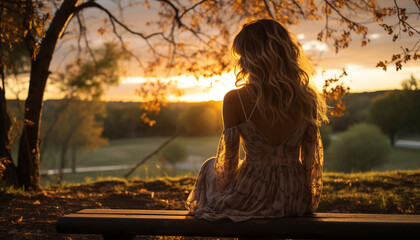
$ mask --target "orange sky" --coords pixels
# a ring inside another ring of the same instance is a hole
[[[390,59],[393,53],[401,52],[400,46],[412,47],[417,39],[405,37],[394,42],[377,23],[368,25],[370,43],[365,47],[360,47],[360,36],[352,35],[352,41],[349,48],[341,50],[336,54],[331,42],[320,42],[316,40],[318,32],[325,26],[323,21],[304,21],[297,25],[292,26],[288,29],[296,35],[306,55],[311,58],[317,73],[313,79],[316,86],[321,89],[325,78],[335,74],[339,74],[344,67],[349,75],[343,79],[353,92],[372,91],[400,88],[401,81],[409,78],[411,74],[420,80],[420,62],[412,62],[404,66],[401,71],[396,72],[394,67],[390,66],[387,72],[375,67],[379,60]],[[220,76],[209,79],[200,78],[198,82],[193,77],[183,76],[171,77],[179,82],[178,87],[185,93],[181,97],[169,96],[170,101],[197,101],[222,100],[225,93],[234,88],[234,77],[232,73],[226,73]],[[138,75],[136,69],[130,69],[127,77],[122,78],[120,86],[108,88],[104,100],[123,101],[141,101],[135,93],[135,90],[145,79]],[[51,69],[52,73],[63,66],[69,57],[69,45],[72,41],[62,40],[54,55]],[[132,8],[124,16],[126,23],[134,28],[140,28],[145,26],[137,26],[139,13],[142,12],[141,17],[151,17],[155,16],[149,11],[139,10]],[[99,46],[110,39],[98,37],[95,31],[90,31],[91,47]],[[86,12],[92,16],[89,26],[93,27],[101,25],[105,16],[96,16],[99,12]],[[125,34],[131,46],[138,48],[142,45],[136,37]],[[47,91],[44,98],[60,98],[51,86],[47,86]],[[26,93],[26,84],[19,84],[20,98],[24,100]],[[15,98],[13,91],[7,92],[9,98]],[[415,21],[412,25],[418,28],[420,21]],[[321,75],[321,71],[325,71],[325,76]],[[13,88],[13,79],[9,85]],[[379,1],[384,4],[391,2]]]
[[[412,47],[418,39],[405,36],[395,42],[392,41],[390,36],[376,23],[367,25],[368,29],[368,37],[370,41],[365,47],[361,47],[360,40],[360,36],[352,35],[352,41],[349,47],[341,50],[336,54],[332,42],[320,42],[316,40],[318,32],[323,28],[325,23],[321,21],[304,21],[299,24],[290,27],[289,30],[295,34],[303,49],[306,55],[310,57],[317,72],[313,79],[316,86],[321,90],[325,78],[335,74],[339,75],[344,67],[349,75],[343,79],[347,85],[351,88],[351,92],[357,92],[396,89],[401,88],[400,81],[410,78],[411,73],[420,80],[420,61],[414,62],[404,65],[403,69],[397,72],[391,64],[386,72],[380,68],[376,68],[376,64],[380,60],[390,59],[393,54],[401,52],[401,46],[408,47]],[[215,83],[214,80],[201,79],[198,82],[192,78],[182,76],[177,78],[182,82],[179,87],[184,90],[185,94],[179,98],[172,97],[171,100],[176,101],[195,101],[222,100],[224,94],[234,87],[234,75],[230,73],[217,78],[221,81]],[[125,100],[136,99],[132,92],[138,82],[145,81],[140,78],[134,76],[123,79],[122,84],[118,87],[111,88],[107,93],[107,99],[112,100]],[[392,4],[392,1],[380,1],[380,4]],[[414,20],[413,26],[418,27],[420,22]],[[413,4],[405,2],[399,4]],[[410,9],[409,5],[403,7]],[[208,88],[212,82],[212,88]],[[325,72],[324,76],[320,73]]]
[[[343,81],[351,88],[351,92],[358,92],[397,89],[401,88],[401,81],[405,79],[409,79],[412,73],[418,79],[420,79],[420,67],[416,66],[407,66],[397,72],[393,69],[390,69],[386,72],[379,68],[368,68],[358,65],[345,65],[348,76],[343,78]],[[222,100],[225,93],[234,88],[235,79],[233,73],[226,73],[221,76],[217,76],[212,79],[207,79],[201,78],[198,82],[193,76],[189,77],[181,76],[172,78],[180,81],[179,88],[183,90],[184,94],[180,97],[174,96],[169,97],[169,101],[199,101]],[[105,99],[113,101],[141,101],[134,93],[134,89],[142,82],[146,79],[139,77],[129,77],[123,79],[121,85],[117,87],[111,87],[106,94]],[[342,69],[327,69],[323,76],[319,69],[313,80],[318,89],[321,90],[326,76],[340,75]]]

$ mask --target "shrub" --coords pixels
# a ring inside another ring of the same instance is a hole
[[[222,121],[219,109],[217,109],[217,105],[213,105],[209,103],[210,104],[204,104],[193,106],[181,114],[179,115],[177,125],[178,125],[178,129],[183,135],[190,136],[205,136],[216,135],[221,133],[223,128]]]
[[[326,153],[326,167],[328,170],[349,172],[354,171],[365,171],[372,170],[372,168],[380,165],[383,163],[388,152],[388,148],[389,144],[386,136],[382,134],[378,127],[365,123],[361,123],[352,126],[346,131],[338,135],[336,140],[332,141],[330,147]]]
[[[320,133],[323,146],[324,150],[327,150],[331,142],[332,128],[329,126],[321,126],[320,129]]]
[[[161,153],[164,158],[166,162],[173,166],[174,165],[177,163],[184,162],[187,156],[187,151],[185,147],[179,143],[173,142],[164,148]]]

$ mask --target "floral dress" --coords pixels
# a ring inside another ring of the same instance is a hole
[[[249,117],[246,121],[234,127],[225,129],[220,140],[216,157],[208,159],[202,166],[195,184],[186,202],[186,208],[198,218],[213,221],[228,218],[235,222],[243,221],[253,218],[274,218],[288,216],[298,216],[315,211],[319,203],[322,187],[322,179],[323,151],[318,127],[301,120],[295,129],[281,145],[272,145],[268,140],[258,129]],[[240,142],[245,153],[245,159],[239,160],[239,152]]]

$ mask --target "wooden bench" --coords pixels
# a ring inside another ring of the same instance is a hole
[[[75,213],[66,215],[58,220],[56,228],[59,233],[90,234],[101,234],[106,239],[132,239],[137,235],[184,236],[228,237],[267,238],[320,239],[374,239],[379,238],[392,239],[420,239],[420,215],[380,214],[327,213],[317,213],[309,216],[263,219],[254,219],[238,223],[227,220],[213,222],[197,219],[186,211],[174,210],[140,210],[118,209],[86,209]]]

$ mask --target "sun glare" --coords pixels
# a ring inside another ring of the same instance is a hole
[[[164,82],[175,82],[178,89],[182,91],[183,94],[180,96],[175,95],[175,94],[167,96],[169,101],[176,102],[180,101],[185,102],[217,101],[221,101],[226,93],[231,90],[236,88],[235,83],[235,77],[232,71],[228,73],[224,73],[207,78],[200,76],[198,79],[193,76],[189,75],[190,76],[184,75],[161,79],[160,80]],[[156,81],[157,79],[150,78],[136,77],[127,77],[122,80],[122,84],[134,85],[143,83],[147,81]],[[142,99],[135,99],[140,101]]]
[[[182,91],[183,95],[179,96],[174,94],[167,96],[168,101],[175,102],[190,102],[213,101],[221,101],[226,93],[235,88],[235,77],[233,71],[209,78],[200,77],[197,79],[193,76],[183,75],[159,80],[164,81],[174,81],[178,89]],[[342,78],[342,82],[349,86],[352,92],[375,91],[389,89],[399,89],[401,80],[409,78],[411,74],[419,72],[418,66],[407,66],[398,72],[391,70],[385,72],[381,69],[375,68],[367,68],[356,63],[357,64],[347,64],[345,68],[348,75]],[[141,77],[128,77],[123,79],[121,86],[111,88],[104,97],[103,99],[107,101],[142,101],[139,96],[135,94],[134,89],[137,89],[141,83],[158,79],[149,79]],[[342,73],[342,69],[327,69],[324,71],[317,69],[315,75],[312,80],[317,89],[321,91],[326,79],[336,76],[338,76]],[[416,78],[419,74],[414,74]]]
[[[178,88],[185,93],[181,96],[173,96],[169,97],[169,101],[185,101],[189,102],[204,101],[218,101],[222,100],[225,94],[232,89],[236,88],[234,82],[235,84],[235,77],[233,73],[234,72],[230,72],[208,78],[200,77],[197,79],[191,76],[181,76],[176,78],[175,80],[178,81]]]

